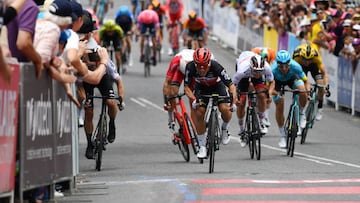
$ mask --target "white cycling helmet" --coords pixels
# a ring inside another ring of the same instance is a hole
[[[255,55],[251,57],[250,62],[250,68],[254,71],[258,72],[259,71],[264,71],[265,67],[265,59],[263,58],[259,55]]]

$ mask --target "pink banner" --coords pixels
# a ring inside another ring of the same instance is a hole
[[[17,135],[18,113],[19,88],[20,72],[19,64],[9,64],[13,69],[11,81],[10,85],[5,83],[1,77],[0,80],[0,193],[8,192],[14,189],[15,168],[16,142]]]

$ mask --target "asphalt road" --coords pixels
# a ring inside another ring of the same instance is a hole
[[[95,162],[91,160],[86,160],[84,156],[86,144],[83,127],[80,131],[80,146],[79,157],[80,173],[77,177],[76,189],[71,194],[65,193],[65,197],[58,199],[57,202],[140,202],[144,203],[215,202],[227,202],[252,203],[265,202],[269,203],[290,202],[298,203],[303,202],[334,202],[341,203],[360,202],[360,150],[359,117],[353,117],[345,111],[336,111],[332,106],[325,106],[323,119],[315,124],[314,128],[309,131],[307,141],[304,145],[300,145],[300,139],[296,141],[295,154],[292,158],[287,156],[284,150],[278,147],[279,134],[274,117],[274,105],[271,106],[271,120],[272,124],[267,135],[262,140],[262,155],[261,160],[250,160],[248,148],[241,148],[237,134],[238,128],[235,113],[230,124],[231,142],[226,146],[221,145],[215,156],[215,169],[213,174],[208,173],[209,162],[205,160],[201,165],[193,153],[189,163],[185,162],[178,150],[171,142],[170,133],[167,127],[167,114],[162,108],[162,85],[170,58],[166,55],[167,49],[166,42],[162,62],[152,69],[150,78],[144,78],[143,64],[139,63],[139,45],[134,42],[134,64],[123,77],[124,84],[126,89],[126,107],[124,111],[120,112],[116,120],[117,137],[114,143],[109,145],[104,153],[103,170],[99,172],[95,170]],[[226,50],[215,42],[211,41],[208,46],[214,53],[218,61],[233,75],[236,55],[230,50]],[[115,6],[120,6],[123,1],[130,6],[130,1],[119,0],[115,2]],[[286,102],[286,106],[290,105],[290,96]],[[97,103],[96,108],[97,113],[101,103]]]

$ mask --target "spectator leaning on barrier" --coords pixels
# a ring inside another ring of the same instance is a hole
[[[0,13],[0,34],[1,32],[2,26],[8,24],[8,22],[15,18],[17,14],[22,8],[26,0],[15,0],[17,1],[13,1],[10,5],[4,5],[2,0],[0,3]],[[10,84],[11,78],[11,70],[5,61],[3,51],[1,46],[0,48],[0,74],[4,81],[8,84]]]
[[[106,68],[101,62],[100,67],[93,71],[91,71],[87,68],[86,64],[81,61],[80,58],[85,52],[85,49],[87,41],[81,41],[80,43],[79,37],[76,32],[79,30],[83,23],[83,18],[82,16],[84,12],[82,6],[78,3],[74,1],[70,1],[72,9],[72,21],[73,19],[72,28],[68,30],[70,31],[70,36],[65,46],[62,56],[65,62],[68,66],[72,66],[75,70],[80,79],[92,84],[98,84],[105,73]],[[102,49],[99,48],[98,55],[106,65],[109,58],[107,51]]]
[[[32,61],[36,69],[36,77],[40,79],[43,66],[40,55],[36,51],[33,45],[33,39],[35,31],[35,25],[38,13],[38,8],[36,4],[32,1],[26,1],[26,2],[21,10],[18,14],[16,18],[9,22],[7,26],[8,34],[8,39],[9,49],[12,56],[17,58],[19,62],[27,62]]]

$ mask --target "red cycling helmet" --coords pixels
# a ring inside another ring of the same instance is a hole
[[[208,65],[211,59],[212,54],[210,50],[206,48],[199,48],[195,50],[193,55],[193,59],[196,65]]]

